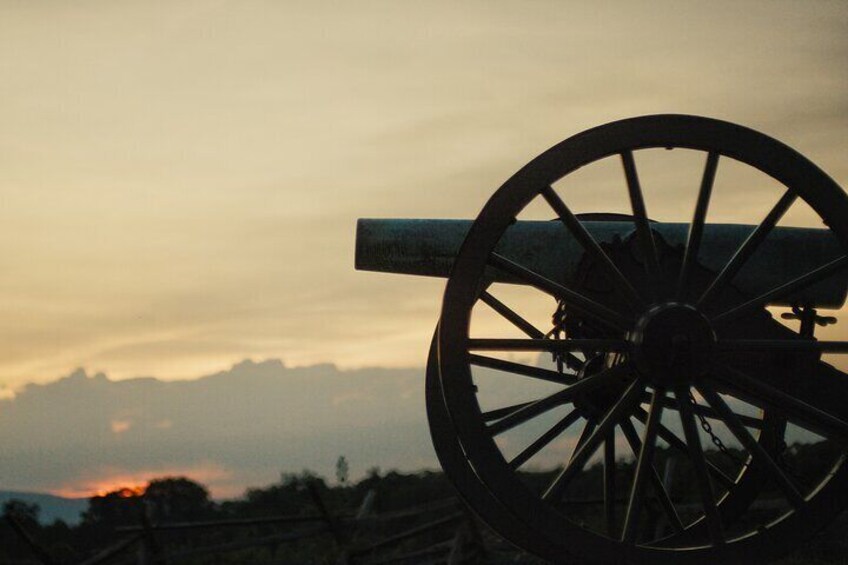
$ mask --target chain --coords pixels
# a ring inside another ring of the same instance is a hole
[[[558,300],[556,309],[553,314],[552,319],[553,328],[545,335],[545,338],[552,338],[556,340],[567,339],[567,334],[565,329],[567,312],[564,300]],[[556,362],[558,373],[564,373],[565,368],[573,370],[579,370],[583,363],[582,361],[569,352],[563,353],[552,352],[552,359]]]
[[[552,317],[553,327],[545,337],[549,337],[550,336],[557,340],[566,338],[564,329],[565,317],[565,304],[563,300],[558,300],[556,309]],[[564,363],[563,356],[555,352],[552,352],[552,359],[556,362],[558,373],[564,373]]]
[[[552,336],[556,339],[563,339],[565,336],[565,328],[564,330],[566,315],[566,303],[561,299],[557,301],[557,305],[552,317],[552,329],[548,332],[548,336]]]
[[[749,466],[750,460],[743,461],[742,459],[731,452],[722,442],[721,438],[716,435],[706,417],[696,413],[702,428],[710,437],[712,442],[721,453],[738,465],[743,469]],[[802,481],[803,477],[792,468],[785,456],[788,450],[788,447],[785,441],[781,439],[779,443],[774,457],[776,462],[782,470],[798,481]],[[691,391],[689,397],[690,405],[697,406],[697,403]]]
[[[732,461],[743,468],[747,467],[749,462],[742,459],[731,452],[729,450],[724,444],[720,437],[714,432],[711,425],[706,417],[694,410],[696,406],[698,406],[693,394],[690,390],[689,397],[689,402],[693,409],[693,411],[699,420],[702,430],[710,436],[712,442],[719,451]]]

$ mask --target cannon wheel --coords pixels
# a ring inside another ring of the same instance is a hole
[[[431,341],[426,370],[426,405],[430,434],[438,458],[444,471],[462,499],[471,507],[487,518],[488,523],[519,547],[532,548],[539,554],[554,558],[557,563],[562,562],[563,557],[553,545],[536,531],[508,516],[509,512],[479,479],[468,461],[458,438],[445,403],[440,379],[438,357],[438,327]],[[747,461],[738,476],[725,478],[729,490],[716,502],[723,522],[731,523],[744,514],[760,493],[764,478],[753,462]],[[785,422],[773,412],[761,411],[762,427],[757,440],[769,453],[776,453],[782,444],[782,434],[785,430]],[[686,534],[690,541],[708,535],[705,521],[700,521],[687,529]],[[664,540],[665,545],[676,543],[674,537]]]
[[[509,516],[509,512],[488,490],[484,484],[480,482],[473,469],[468,463],[463,450],[459,443],[444,401],[438,372],[437,329],[432,339],[428,355],[426,382],[426,405],[430,432],[437,455],[447,476],[464,502],[485,518],[490,526],[501,532],[509,531],[508,539],[520,547],[546,548],[540,553],[554,555],[557,549],[525,524],[516,522],[514,518]]]
[[[804,356],[848,352],[846,342],[818,342],[807,339],[745,340],[725,329],[727,321],[760,315],[768,301],[819,281],[847,264],[846,255],[731,309],[713,313],[705,305],[726,286],[796,198],[801,197],[829,227],[845,251],[848,247],[848,198],[830,178],[794,150],[754,130],[707,118],[671,115],[634,118],[595,128],[564,141],[533,160],[497,191],[477,218],[457,258],[445,293],[438,337],[438,372],[445,411],[456,435],[448,475],[464,474],[476,490],[466,498],[476,511],[504,535],[534,553],[555,561],[658,563],[701,563],[746,560],[760,561],[786,552],[828,523],[848,503],[848,471],[839,459],[814,487],[801,489],[777,464],[774,452],[756,441],[724,399],[729,394],[766,409],[772,419],[797,424],[842,447],[848,444],[848,389],[842,373],[826,365],[795,380],[777,377],[771,383],[721,362],[727,350],[791,351]],[[644,254],[648,280],[657,283],[637,290],[610,266],[633,310],[621,312],[539,276],[493,253],[503,233],[524,207],[537,196],[543,198],[590,253],[604,255],[585,235],[551,185],[575,169],[612,155],[621,155],[633,210],[638,243]],[[620,363],[608,364],[550,396],[507,414],[508,423],[496,422],[498,429],[522,424],[554,405],[566,404],[603,387],[615,391],[615,397],[569,462],[543,493],[533,492],[520,479],[495,442],[491,419],[480,410],[470,363],[486,349],[508,350],[617,352]],[[675,294],[669,296],[668,285],[658,283],[656,253],[636,175],[633,150],[676,147],[704,151],[707,163]],[[736,159],[779,181],[787,191],[707,288],[690,289],[685,282],[695,265],[713,178],[720,157]],[[486,285],[485,270],[494,266],[567,303],[598,323],[611,327],[615,338],[598,340],[566,339],[495,340],[469,336],[470,317]],[[715,415],[740,439],[755,467],[785,497],[787,510],[778,517],[725,536],[726,521],[714,496],[710,467],[705,459],[688,398],[691,390],[701,395]],[[563,491],[612,432],[629,427],[647,393],[649,408],[642,413],[644,427],[624,522],[614,531],[599,531],[574,522],[557,502]],[[636,527],[650,479],[657,436],[662,436],[661,414],[668,401],[676,401],[685,437],[684,446],[693,467],[703,509],[700,516],[670,537],[643,540]],[[695,362],[682,371],[669,356],[680,354],[677,333],[683,334],[687,354]],[[438,391],[428,390],[428,409],[433,415]],[[448,450],[443,441],[440,457]]]
[[[515,518],[479,478],[470,464],[458,438],[445,403],[440,378],[438,360],[438,328],[430,344],[426,373],[426,405],[430,434],[438,458],[446,475],[466,504],[477,511],[491,527],[517,546],[547,557],[557,563],[574,563],[541,534]],[[763,475],[747,465],[735,479],[728,478],[732,487],[717,503],[722,520],[730,523],[744,513],[757,497],[762,486]],[[762,420],[772,424],[772,434],[762,434],[757,439],[769,453],[773,453],[780,444],[779,434],[785,427],[780,419],[769,413],[762,413]],[[705,537],[706,524],[703,520],[687,529],[689,539]],[[665,545],[674,544],[675,538],[662,540]],[[769,423],[763,427],[768,430]]]

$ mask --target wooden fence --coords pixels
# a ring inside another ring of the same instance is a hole
[[[307,515],[282,515],[257,518],[154,524],[145,504],[137,526],[116,528],[116,542],[73,564],[58,563],[50,555],[14,516],[7,516],[10,525],[30,549],[33,559],[28,562],[46,565],[176,565],[189,561],[215,563],[226,555],[247,549],[263,547],[270,550],[271,562],[285,564],[286,560],[274,561],[279,547],[322,536],[332,541],[337,565],[440,564],[452,565],[481,562],[486,552],[477,521],[456,498],[440,500],[401,510],[377,514],[373,512],[375,494],[372,490],[365,496],[355,513],[333,513],[328,509],[314,484],[308,484],[307,488],[315,507],[315,513]],[[280,531],[269,535],[253,536],[217,544],[185,547],[175,547],[162,538],[178,536],[183,542],[190,541],[203,530],[223,530],[269,526],[279,527]]]

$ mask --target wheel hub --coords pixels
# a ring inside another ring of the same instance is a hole
[[[670,302],[652,307],[638,321],[629,338],[632,345],[633,358],[637,371],[656,386],[669,387],[690,383],[693,378],[703,375],[707,371],[714,349],[716,336],[708,320],[692,305]]]

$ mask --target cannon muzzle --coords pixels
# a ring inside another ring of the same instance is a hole
[[[454,260],[472,224],[471,220],[395,219],[360,219],[357,223],[355,267],[359,270],[439,277],[449,277]],[[829,230],[809,228],[776,227],[732,282],[738,290],[749,296],[759,296],[844,254],[838,240]],[[518,221],[507,230],[496,248],[496,252],[552,280],[565,283],[572,282],[585,251],[562,223],[555,221]],[[706,224],[697,262],[706,269],[718,272],[756,226],[735,224]],[[848,290],[848,274],[844,269],[826,279],[772,304],[779,305],[806,304],[823,308],[839,308],[844,304]],[[610,245],[627,240],[635,229],[631,221],[583,221],[584,225],[598,243]],[[650,226],[672,250],[683,250],[690,225],[685,223],[654,223]],[[493,269],[491,274],[492,282],[522,283],[507,274]]]

